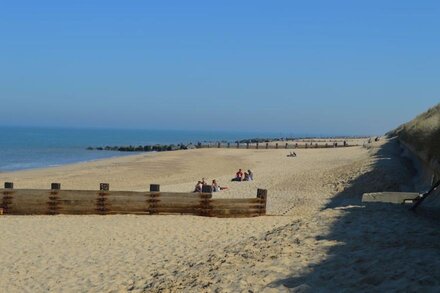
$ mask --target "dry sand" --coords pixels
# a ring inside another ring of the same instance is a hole
[[[54,168],[0,174],[0,181],[13,181],[16,188],[47,188],[51,182],[62,182],[62,188],[97,189],[99,182],[109,182],[112,190],[147,190],[149,183],[159,183],[164,191],[190,191],[199,178],[217,179],[221,185],[229,185],[229,190],[214,194],[214,197],[255,197],[257,188],[268,188],[268,212],[270,216],[246,219],[224,219],[184,216],[0,216],[0,283],[4,292],[108,292],[143,291],[188,292],[369,291],[397,290],[406,291],[437,291],[440,287],[440,255],[439,226],[436,221],[408,213],[404,207],[384,205],[362,206],[359,199],[362,192],[388,190],[411,189],[411,176],[413,171],[406,161],[399,158],[399,151],[393,143],[385,142],[368,149],[360,147],[331,149],[297,150],[298,158],[287,158],[287,150],[260,150],[206,149],[133,156]],[[255,173],[255,182],[229,182],[237,168],[250,169]]]

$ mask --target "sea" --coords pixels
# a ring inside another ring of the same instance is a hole
[[[87,147],[93,147],[141,145],[192,143],[203,142],[227,141],[232,142],[236,140],[255,138],[271,138],[280,137],[280,134],[259,132],[229,132],[189,131],[168,130],[92,129],[57,128],[17,127],[0,127],[0,172],[4,172],[64,165],[68,164],[136,154],[137,153],[129,152],[87,150]]]

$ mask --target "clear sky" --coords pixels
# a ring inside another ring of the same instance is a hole
[[[440,1],[208,1],[79,1],[32,1],[0,1],[0,125],[139,128],[166,129],[262,131],[320,134],[380,134],[395,127],[440,102]]]

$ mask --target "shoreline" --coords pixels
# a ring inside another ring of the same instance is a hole
[[[83,160],[74,162],[64,163],[54,165],[50,165],[38,167],[33,167],[20,169],[8,170],[0,170],[0,175],[2,174],[13,173],[31,171],[49,169],[64,167],[81,164],[93,163],[96,162],[108,160],[112,160],[120,158],[130,157],[135,156],[143,155],[147,154],[143,152],[142,153],[136,152],[137,153],[132,152],[134,153],[125,153],[121,155],[109,156],[110,157],[99,158],[87,160]],[[155,152],[149,152],[150,154],[153,153],[157,153]]]

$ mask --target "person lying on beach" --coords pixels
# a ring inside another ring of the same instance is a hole
[[[243,174],[242,169],[239,169],[237,173],[236,172],[236,177],[231,180],[233,181],[243,181]]]
[[[286,156],[289,157],[296,157],[297,156],[295,152],[290,152],[290,154]]]
[[[196,184],[194,192],[202,192],[202,188],[203,186],[202,181],[198,181],[198,183]]]
[[[212,188],[213,192],[217,192],[223,190],[228,189],[228,187],[220,187],[215,179],[212,182]]]

